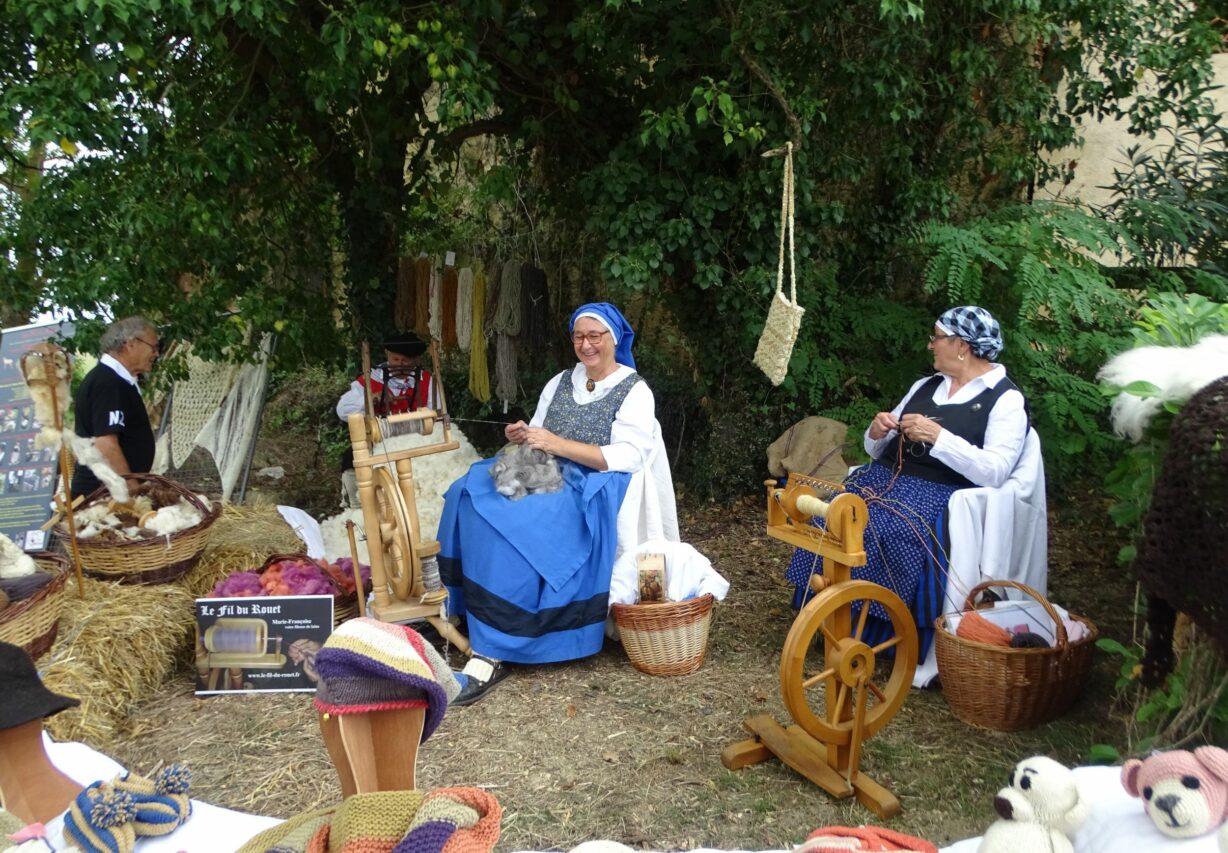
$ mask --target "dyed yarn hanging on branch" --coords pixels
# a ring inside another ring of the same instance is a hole
[[[469,370],[469,389],[475,400],[485,404],[491,397],[490,380],[487,358],[487,340],[484,327],[486,275],[480,271],[473,277],[472,286],[470,366]],[[462,296],[464,282],[462,276]]]
[[[521,330],[520,298],[521,290],[521,265],[519,261],[509,260],[502,266],[501,283],[497,308],[492,326],[492,331],[513,337],[519,335]]]
[[[531,264],[524,264],[521,271],[521,325],[520,338],[529,348],[530,352],[539,352],[546,345],[548,332],[549,298],[545,273],[542,269]]]
[[[438,270],[432,266],[430,281],[430,316],[428,324],[430,339],[436,341],[441,340],[442,330],[441,304],[442,300],[442,281]]]
[[[501,273],[503,264],[495,260],[486,276],[485,308],[483,314],[483,326],[488,336],[494,333],[494,325],[498,302],[501,291]]]
[[[506,404],[511,403],[517,399],[517,355],[515,339],[508,335],[500,333],[497,337],[496,350],[496,380],[495,393],[498,398]]]
[[[474,321],[474,306],[473,301],[474,275],[471,268],[466,267],[459,270],[455,318],[457,343],[462,352],[469,352]]]
[[[432,271],[431,259],[425,255],[421,255],[415,262],[414,295],[415,293],[414,322],[413,329],[420,338],[426,339],[429,333],[430,287]]]
[[[441,334],[440,339],[444,348],[451,349],[457,346],[456,314],[458,295],[458,269],[454,266],[447,266],[443,269],[440,304],[441,312],[440,316]]]
[[[416,300],[415,281],[415,259],[403,256],[399,260],[397,280],[397,286],[394,309],[394,321],[396,329],[403,332],[414,329]]]

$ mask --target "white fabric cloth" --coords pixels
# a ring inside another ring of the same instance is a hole
[[[642,542],[654,539],[678,542],[679,537],[675,497],[668,459],[659,424],[655,417],[655,400],[646,382],[638,382],[628,393],[617,413],[612,427],[610,444],[600,447],[609,471],[628,471],[632,477],[618,514],[616,559]],[[620,365],[611,375],[596,383],[591,393],[584,387],[587,380],[583,364],[577,364],[570,374],[573,398],[581,406],[600,400],[624,379],[636,371]],[[560,374],[551,379],[542,391],[530,426],[539,427],[544,424],[549,406],[560,380]]]
[[[949,498],[948,509],[951,544],[943,614],[962,611],[968,593],[979,583],[990,578],[1024,583],[1043,595],[1047,595],[1047,508],[1043,462],[1039,437],[1034,429],[1029,429],[1020,459],[1007,481],[1000,487],[959,489]],[[933,644],[926,658],[919,664],[912,683],[922,688],[939,673]],[[998,587],[995,592],[1013,599],[1023,598],[1023,593]]]
[[[1121,767],[1078,767],[1073,770],[1081,795],[1092,807],[1090,817],[1072,837],[1075,853],[1121,853],[1126,850],[1142,853],[1217,853],[1218,849],[1215,832],[1194,839],[1176,840],[1161,834],[1145,813],[1140,800],[1130,797],[1120,783]],[[943,853],[976,853],[981,839],[977,837],[960,841],[942,849]],[[992,807],[987,803],[986,827],[993,822]]]
[[[638,604],[638,557],[642,554],[662,554],[665,558],[666,592],[669,600],[678,601],[697,597],[711,593],[717,601],[725,599],[730,583],[712,567],[710,560],[687,543],[657,539],[641,542],[637,547],[627,550],[614,564],[609,593],[609,603]]]
[[[162,838],[138,838],[137,850],[143,853],[228,853],[236,850],[258,833],[281,822],[280,819],[249,814],[218,807],[193,799],[191,817],[172,833]],[[49,758],[54,766],[78,784],[85,786],[100,780],[109,780],[125,772],[125,768],[107,756],[81,743],[56,743],[44,732],[44,744]],[[68,845],[63,835],[63,814],[46,824],[48,839],[53,849],[59,850]]]
[[[326,552],[322,531],[320,523],[302,509],[284,505],[279,505],[275,508],[286,522],[305,545],[307,555],[314,559],[326,559]]]
[[[931,456],[959,473],[978,486],[998,487],[1006,481],[1014,469],[1022,451],[1028,427],[1022,394],[1013,389],[1003,394],[994,405],[989,414],[983,446],[979,448],[947,430],[942,430],[930,451]],[[1006,378],[1005,367],[995,363],[990,371],[962,386],[954,395],[950,394],[951,378],[943,374],[943,380],[933,393],[933,401],[940,406],[965,403]],[[893,430],[881,439],[871,439],[867,428],[864,438],[864,448],[871,457],[877,459],[897,432]],[[920,386],[932,378],[927,376],[917,381],[891,412],[897,418]]]
[[[124,365],[108,353],[105,353],[100,357],[99,362],[109,367],[123,379],[135,387],[140,391],[140,386],[136,379]]]

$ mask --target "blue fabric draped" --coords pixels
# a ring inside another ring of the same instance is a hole
[[[449,613],[466,615],[470,643],[477,654],[517,663],[547,663],[577,659],[597,653],[602,648],[609,588],[617,542],[617,515],[630,480],[626,472],[600,472],[568,462],[563,464],[564,489],[512,500],[498,493],[489,472],[494,458],[475,463],[448,490],[438,533],[440,575],[449,593]]]

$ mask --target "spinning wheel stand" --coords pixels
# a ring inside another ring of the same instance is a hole
[[[811,586],[817,593],[799,613],[785,641],[779,666],[782,699],[795,724],[786,728],[768,715],[751,716],[742,723],[754,738],[729,745],[722,753],[722,763],[731,770],[777,758],[837,798],[856,796],[859,802],[884,820],[901,812],[898,798],[859,770],[863,742],[893,718],[905,701],[918,658],[917,630],[906,604],[890,590],[872,582],[851,580],[851,567],[865,565],[864,533],[869,515],[863,499],[834,484],[790,472],[785,490],[768,481],[768,535],[823,558],[823,575],[812,577]],[[873,647],[862,640],[871,606],[879,605],[892,623],[894,637]],[[826,531],[807,523],[814,516],[826,519]],[[811,700],[823,700],[821,714],[812,709]],[[820,657],[816,641],[821,634],[823,645]],[[827,503],[819,495],[835,496]]]
[[[370,614],[381,621],[399,623],[425,619],[443,636],[466,654],[470,653],[469,641],[441,614],[448,595],[444,589],[426,591],[422,576],[422,558],[439,554],[440,546],[437,540],[423,540],[420,534],[412,466],[413,458],[459,449],[459,442],[451,437],[448,416],[428,407],[379,419],[372,416],[368,399],[368,414],[355,413],[348,417],[347,424],[354,455],[354,466],[367,540],[374,599]],[[433,435],[436,420],[442,424],[442,441],[420,447],[373,455],[370,448],[384,439],[381,426],[420,421],[422,435]],[[442,412],[446,412],[442,386],[437,385]],[[395,476],[384,466],[393,463]],[[437,359],[433,379],[439,375]]]

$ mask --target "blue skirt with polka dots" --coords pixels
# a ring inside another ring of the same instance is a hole
[[[924,658],[933,639],[933,623],[942,611],[948,562],[947,551],[949,544],[945,521],[948,499],[956,487],[906,475],[895,476],[890,468],[876,462],[855,470],[845,481],[846,488],[866,500],[869,518],[865,535],[866,565],[852,568],[852,578],[877,583],[894,591],[910,609],[918,626],[920,643],[920,660]],[[800,608],[813,594],[808,587],[810,573],[822,574],[822,560],[810,551],[796,549],[785,574],[787,580],[798,587],[793,603]],[[873,645],[892,636],[890,623],[882,606],[873,602],[863,639]],[[822,520],[815,518],[810,523],[822,527]],[[854,618],[858,615],[859,607],[854,605]]]

